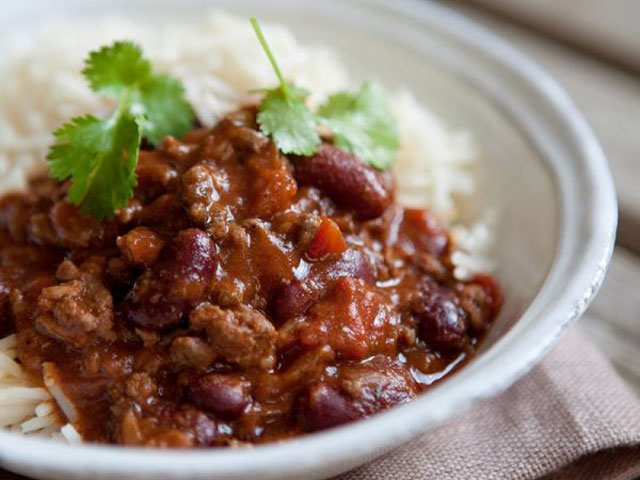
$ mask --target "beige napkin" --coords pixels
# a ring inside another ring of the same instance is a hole
[[[463,479],[486,480],[490,479],[513,480],[543,479],[628,480],[640,475],[640,399],[622,382],[608,362],[579,329],[574,328],[561,343],[530,373],[497,398],[486,400],[445,424],[374,462],[335,479],[340,480],[444,480]]]
[[[570,479],[583,480],[628,480],[640,475],[640,401],[619,378],[607,361],[584,337],[580,331],[574,329],[539,366],[499,397],[482,402],[463,414],[380,459],[333,480],[423,480],[484,479],[519,480],[538,479],[551,480]],[[17,480],[22,478],[0,470],[0,480]]]

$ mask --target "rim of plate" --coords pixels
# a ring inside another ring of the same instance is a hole
[[[204,477],[212,474],[229,476],[260,475],[276,472],[283,476],[318,470],[340,472],[379,452],[406,441],[436,424],[465,409],[473,402],[501,392],[530,369],[559,339],[561,335],[584,311],[602,283],[613,250],[617,220],[617,206],[612,177],[605,157],[595,136],[564,90],[535,63],[489,31],[446,7],[421,0],[353,0],[347,1],[327,0],[309,5],[309,11],[333,9],[344,19],[357,19],[360,25],[415,48],[422,28],[434,31],[453,47],[436,56],[439,63],[471,83],[516,122],[524,134],[536,147],[554,179],[559,202],[559,237],[554,261],[541,288],[516,324],[490,348],[452,378],[412,402],[349,425],[283,442],[242,449],[214,449],[195,451],[150,450],[100,445],[72,445],[0,431],[0,462],[8,466],[28,466],[30,471],[41,470],[54,473],[81,472],[87,475],[156,475],[161,478]],[[496,74],[505,81],[496,83]]]

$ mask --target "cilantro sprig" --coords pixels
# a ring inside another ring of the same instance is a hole
[[[137,183],[135,172],[141,139],[145,138],[157,146],[165,135],[179,136],[187,132],[193,124],[193,111],[184,98],[184,89],[178,81],[165,74],[153,72],[151,63],[143,57],[140,47],[129,41],[119,41],[91,53],[82,72],[94,92],[117,101],[118,107],[108,119],[100,119],[91,115],[74,118],[54,132],[55,142],[48,154],[50,176],[62,181],[72,179],[67,195],[70,202],[80,206],[81,210],[99,219],[112,218],[116,209],[125,206],[133,195],[133,189]]]
[[[47,155],[50,176],[61,181],[71,180],[67,195],[68,201],[100,220],[113,217],[117,209],[127,205],[137,184],[135,172],[142,138],[157,146],[166,135],[181,136],[191,128],[194,118],[193,111],[185,98],[183,86],[175,79],[165,74],[154,72],[151,64],[143,55],[139,46],[130,41],[118,41],[90,53],[82,72],[94,92],[117,102],[117,107],[109,118],[101,119],[91,115],[75,117],[54,132],[55,141]],[[278,87],[257,90],[265,94],[258,108],[257,120],[261,131],[272,139],[283,153],[305,156],[313,155],[321,142],[320,127],[329,132],[337,146],[353,153],[366,163],[378,169],[389,168],[399,144],[397,129],[387,103],[386,92],[376,84],[364,83],[358,92],[341,91],[332,95],[314,112],[305,103],[310,92],[286,81],[256,19],[252,18],[251,23],[278,79]]]
[[[267,43],[255,18],[251,18],[251,23],[260,43],[266,54],[274,70],[279,81],[279,85],[272,89],[262,90],[266,93],[260,105],[257,120],[261,130],[266,136],[271,136],[281,151],[286,154],[293,154],[309,156],[315,152],[320,139],[317,129],[317,120],[313,113],[304,102],[308,92],[286,82],[272,52]]]
[[[395,153],[399,145],[397,127],[389,108],[386,93],[379,85],[369,82],[364,83],[358,92],[354,93],[343,91],[333,94],[318,109],[314,114],[305,103],[308,92],[286,81],[262,32],[256,19],[252,18],[251,23],[260,43],[268,58],[279,81],[279,85],[272,89],[262,89],[265,95],[259,106],[257,120],[263,133],[271,137],[282,152],[306,156],[313,155],[321,141],[318,131],[318,126],[323,126],[333,134],[335,145],[353,153],[366,163],[378,169],[387,169],[393,162]]]
[[[90,115],[74,118],[55,132],[56,143],[49,151],[49,172],[52,177],[61,180],[72,178],[67,194],[67,201],[80,206],[83,212],[93,215],[98,219],[111,218],[118,207],[125,206],[133,194],[133,189],[137,183],[134,171],[136,166],[141,136],[139,124],[135,118],[125,113],[121,113],[105,121]]]

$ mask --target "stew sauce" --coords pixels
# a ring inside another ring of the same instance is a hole
[[[501,294],[493,278],[484,275],[463,283],[454,278],[450,256],[453,245],[446,229],[430,211],[404,208],[394,202],[394,179],[389,172],[378,172],[327,142],[313,157],[287,159],[257,128],[253,108],[233,112],[212,130],[196,129],[180,141],[169,137],[158,150],[141,151],[134,199],[111,220],[98,222],[64,201],[67,186],[45,178],[34,179],[26,192],[0,198],[0,332],[17,332],[19,360],[30,373],[43,377],[65,413],[86,441],[161,447],[205,447],[271,441],[344,424],[411,400],[451,366],[466,362],[500,308]]]

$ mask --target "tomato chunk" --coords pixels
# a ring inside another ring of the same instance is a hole
[[[360,360],[384,350],[386,340],[393,335],[394,319],[389,308],[389,300],[362,280],[346,277],[338,279],[330,294],[310,309],[306,321],[301,324],[298,340],[306,347],[314,347],[322,345],[330,345],[335,352],[344,358]]]
[[[347,246],[342,233],[336,223],[324,216],[321,223],[318,228],[314,237],[306,252],[307,257],[311,260],[322,260],[334,255],[338,255],[345,251]]]

